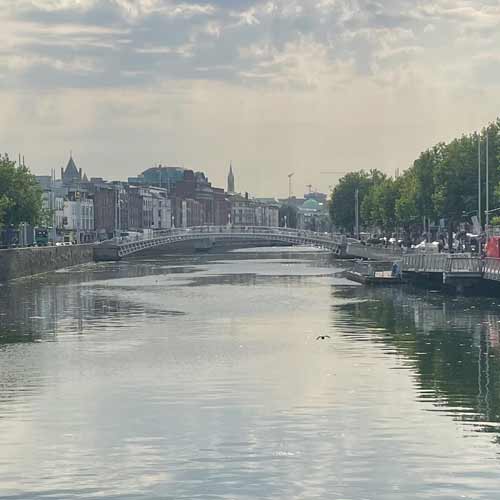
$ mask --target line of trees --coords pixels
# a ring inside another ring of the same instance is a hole
[[[23,165],[16,165],[16,161],[11,161],[7,155],[0,155],[0,227],[18,227],[20,223],[25,222],[29,224],[35,225],[42,222],[45,217],[42,200],[43,193],[41,188],[34,175],[32,175],[27,167]]]
[[[424,219],[435,221],[446,219],[450,234],[466,216],[477,215],[478,199],[478,141],[481,140],[482,197],[482,206],[484,210],[486,193],[485,176],[486,152],[486,138],[488,138],[489,188],[490,208],[500,206],[500,118],[478,133],[463,136],[448,143],[440,143],[421,153],[410,168],[397,178],[390,177],[376,169],[349,173],[342,178],[333,191],[330,206],[330,213],[333,223],[351,234],[354,230],[355,222],[355,191],[358,190],[361,225],[366,228],[377,229],[384,233],[393,232],[400,228],[409,233],[422,229]],[[484,212],[480,217],[484,223]]]

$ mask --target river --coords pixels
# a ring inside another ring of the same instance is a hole
[[[83,266],[0,286],[0,498],[9,499],[260,499],[400,500],[405,499],[500,499],[500,300],[455,298],[438,293],[397,288],[375,289],[362,287],[338,277],[339,265],[323,252],[272,249],[209,255],[148,257],[127,261]]]

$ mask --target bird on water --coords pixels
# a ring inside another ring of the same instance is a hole
[[[328,337],[328,339],[331,338],[329,335],[321,335],[317,337],[316,340],[326,340]]]

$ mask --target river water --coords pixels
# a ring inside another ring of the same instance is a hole
[[[372,289],[353,284],[336,275],[341,268],[327,254],[282,249],[208,255],[149,257],[127,262],[90,265],[0,286],[0,499],[336,499],[341,500],[406,499],[500,499],[500,300],[466,299],[407,289]]]

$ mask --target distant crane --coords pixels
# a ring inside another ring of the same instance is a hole
[[[294,174],[295,173],[290,173],[288,174],[289,186],[289,194],[288,198],[290,199],[292,194],[292,178]]]
[[[334,175],[339,176],[351,173],[351,171],[321,171],[320,174],[323,175]],[[332,189],[332,185],[329,186],[330,192]]]
[[[352,172],[350,171],[321,171],[320,174],[325,175],[342,175]]]

